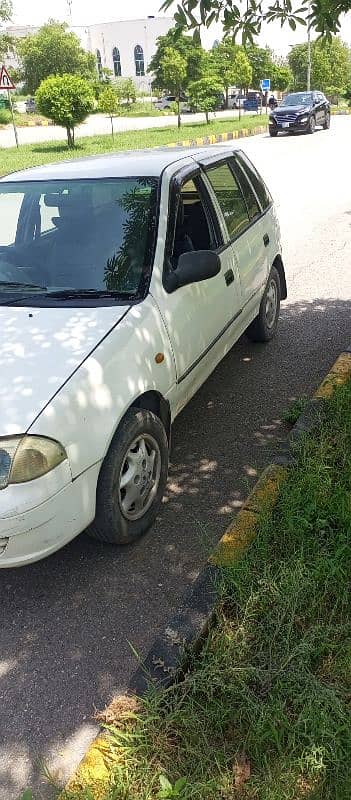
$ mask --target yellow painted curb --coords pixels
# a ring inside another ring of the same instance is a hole
[[[94,800],[100,800],[104,795],[110,781],[110,768],[112,759],[110,755],[111,750],[111,746],[107,736],[101,735],[92,743],[72,778],[67,783],[64,791],[74,793],[86,787],[94,789]]]
[[[316,398],[327,398],[331,397],[336,387],[346,384],[351,378],[351,353],[343,353],[338,358],[328,374],[323,381],[313,396]]]
[[[288,473],[288,469],[278,465],[270,465],[265,470],[244,504],[242,509],[237,515],[220,540],[209,560],[217,566],[228,566],[236,561],[242,555],[256,535],[257,526],[262,513],[272,511],[278,497],[280,488]]]

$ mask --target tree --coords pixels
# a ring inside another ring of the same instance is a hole
[[[351,0],[334,0],[330,2],[323,0],[300,0],[294,8],[290,0],[277,0],[268,4],[263,0],[205,0],[164,0],[161,9],[166,10],[177,3],[177,10],[174,14],[176,26],[181,29],[189,29],[194,31],[195,41],[200,43],[200,31],[202,26],[208,27],[215,22],[222,23],[224,34],[235,41],[240,32],[244,43],[253,42],[254,38],[260,33],[263,22],[279,21],[283,25],[288,23],[292,30],[296,30],[297,25],[308,25],[319,34],[328,36],[339,33],[340,27],[340,17],[351,10]]]
[[[188,88],[189,98],[191,103],[196,109],[205,113],[207,123],[209,123],[209,112],[215,111],[218,105],[218,101],[219,97],[222,93],[222,84],[211,75],[208,75],[190,84]]]
[[[75,127],[84,121],[87,116],[94,108],[94,96],[92,88],[88,81],[76,75],[67,75],[60,76],[53,76],[44,80],[39,87],[36,93],[36,100],[39,111],[55,123],[66,128],[68,147],[74,147],[74,141]]]
[[[225,41],[218,44],[209,54],[211,64],[214,72],[220,80],[224,89],[226,98],[226,108],[228,108],[228,93],[229,87],[236,84],[236,73],[234,63],[236,54],[238,50],[238,46],[229,41]]]
[[[269,77],[271,78],[271,88],[273,91],[276,90],[282,92],[286,91],[293,83],[293,75],[291,70],[288,64],[274,62],[272,66],[271,73]]]
[[[182,84],[185,91],[190,83],[203,77],[204,68],[204,64],[207,58],[207,54],[202,47],[194,45],[192,37],[185,35],[173,28],[169,30],[167,34],[158,38],[156,51],[149,64],[148,72],[154,75],[153,83],[153,87],[162,91],[165,89],[161,64],[167,49],[172,48],[186,60],[186,74]]]
[[[180,100],[182,93],[187,71],[187,63],[185,58],[173,48],[169,47],[165,51],[163,57],[160,62],[160,79],[165,90],[176,96],[178,116],[178,129],[181,125],[180,108]]]
[[[93,79],[96,74],[96,65],[94,55],[84,51],[77,36],[73,33],[67,31],[67,24],[56,22],[51,20],[39,30],[37,34],[18,40],[17,47],[18,53],[22,62],[25,82],[29,92],[34,93],[44,79],[52,75],[61,75],[70,74]]]
[[[251,44],[246,46],[245,49],[246,54],[252,69],[252,88],[260,91],[260,83],[263,78],[270,78],[273,71],[273,56],[272,52],[268,47],[264,48],[261,48]]]
[[[132,78],[121,78],[117,79],[114,85],[121,102],[125,100],[128,106],[136,101],[136,96],[137,96],[135,83]]]
[[[351,78],[351,51],[338,37],[333,37],[329,42],[323,42],[318,40],[312,43],[311,49],[312,57],[312,67],[311,71],[312,83],[315,87],[328,93],[342,94]],[[293,76],[294,90],[305,90],[307,82],[307,67],[308,59],[307,44],[301,44],[292,48],[289,54],[288,59]]]
[[[120,103],[119,98],[114,87],[112,86],[106,86],[101,92],[99,98],[99,109],[110,116],[112,137],[114,137],[113,117],[120,113]]]
[[[12,50],[14,45],[14,39],[5,32],[0,32],[0,62],[2,62],[7,53]],[[12,12],[12,2],[9,0],[0,0],[0,22],[6,22],[10,21]]]

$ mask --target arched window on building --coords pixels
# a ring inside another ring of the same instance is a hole
[[[101,53],[99,49],[97,49],[96,52],[97,67],[99,75],[100,77],[102,74],[102,64]]]
[[[122,75],[121,64],[120,52],[118,48],[114,47],[112,52],[114,73],[115,77],[119,77]]]
[[[136,45],[134,49],[135,68],[137,77],[144,76],[145,74],[144,53],[143,49],[140,45]]]

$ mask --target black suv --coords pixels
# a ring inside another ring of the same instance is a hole
[[[318,91],[294,93],[287,95],[275,110],[269,115],[269,130],[270,136],[275,137],[281,132],[301,132],[314,133],[317,124],[325,129],[330,128],[330,105],[324,94]]]

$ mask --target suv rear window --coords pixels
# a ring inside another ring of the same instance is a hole
[[[240,151],[235,154],[235,158],[242,168],[245,173],[248,177],[255,191],[263,210],[269,207],[273,201],[271,196],[265,184],[257,171],[251,162],[244,153]]]

